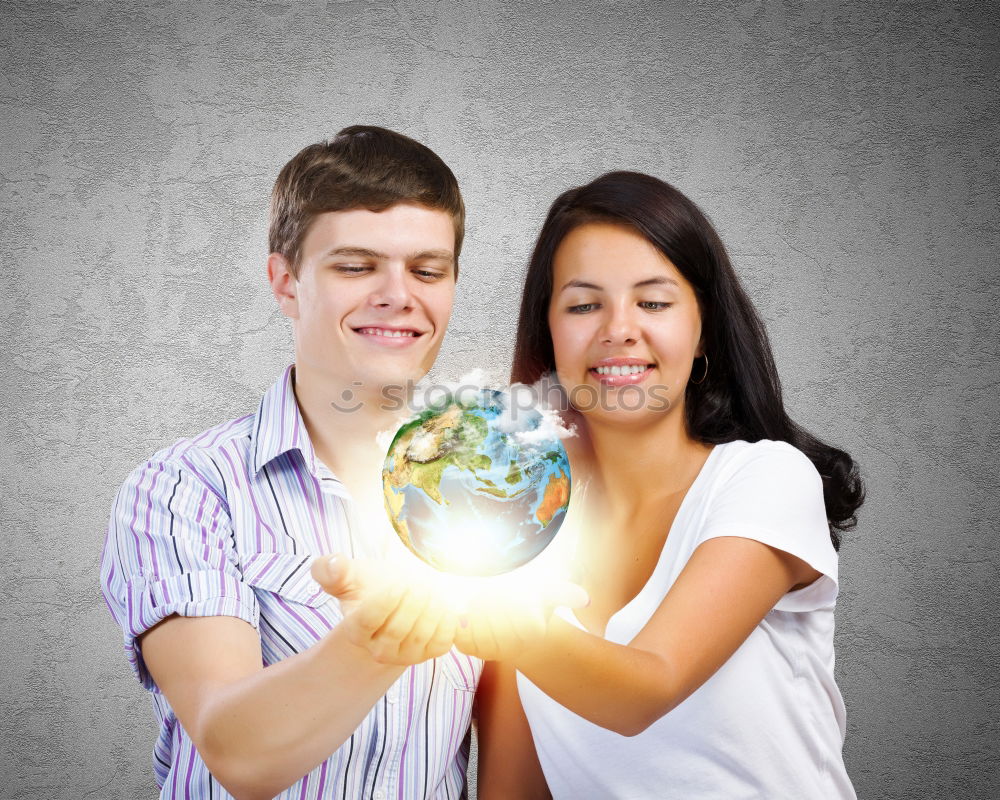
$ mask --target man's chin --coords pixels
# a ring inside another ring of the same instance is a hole
[[[366,370],[365,375],[361,382],[367,391],[372,394],[383,394],[396,390],[412,391],[413,387],[427,375],[426,369],[397,370],[387,369],[378,371]]]

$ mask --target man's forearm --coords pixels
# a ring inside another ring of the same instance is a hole
[[[198,733],[192,732],[204,760],[216,777],[240,800],[271,797],[291,785],[326,759],[349,738],[379,699],[406,668],[402,666],[377,664],[367,651],[350,643],[345,631],[338,627],[309,649],[219,689],[198,720]]]

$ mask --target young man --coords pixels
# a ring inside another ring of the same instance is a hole
[[[373,560],[398,546],[382,511],[377,433],[398,422],[381,397],[386,387],[421,378],[436,358],[451,310],[464,227],[464,207],[453,173],[433,152],[409,138],[380,128],[356,126],[342,130],[333,140],[305,148],[282,169],[273,191],[268,279],[282,312],[292,320],[296,360],[264,396],[257,411],[164,449],[129,475],[116,498],[103,557],[102,584],[109,607],[124,631],[127,655],[141,683],[150,690],[161,727],[153,762],[162,798],[452,798],[464,795],[470,713],[482,662],[451,649],[458,623],[453,613],[420,592],[393,584],[359,598],[356,562],[315,558],[332,552]]]

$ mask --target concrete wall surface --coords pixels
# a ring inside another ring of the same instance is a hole
[[[1000,797],[997,617],[1000,286],[998,279],[998,4],[886,2],[522,2],[379,0],[350,2],[0,2],[0,323],[4,344],[0,351],[0,798],[129,800],[156,796],[150,758],[155,726],[148,698],[131,676],[98,586],[99,557],[113,494],[131,468],[165,444],[256,408],[260,395],[291,357],[290,330],[264,283],[267,202],[277,170],[300,148],[353,123],[384,124],[429,144],[455,169],[470,213],[456,308],[435,376],[455,376],[478,365],[502,374],[509,365],[521,276],[546,209],[559,192],[615,167],[645,170],[678,185],[710,214],[769,330],[791,417],[860,461],[870,497],[842,548],[836,672],[850,715],[844,755],[860,798]]]

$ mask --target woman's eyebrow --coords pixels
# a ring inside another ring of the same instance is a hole
[[[658,276],[637,282],[633,286],[633,288],[639,288],[654,285],[663,285],[668,284],[680,288],[679,282],[669,277]],[[570,288],[578,288],[598,290],[602,290],[601,286],[584,281],[578,280],[570,280],[560,288],[560,292]]]
[[[670,284],[680,289],[680,284],[675,280],[668,277],[660,276],[648,279],[635,283],[633,288],[639,288],[645,286]]]
[[[594,284],[579,280],[573,280],[569,281],[561,287],[560,291],[563,291],[569,288],[579,288],[601,290],[602,287]]]

